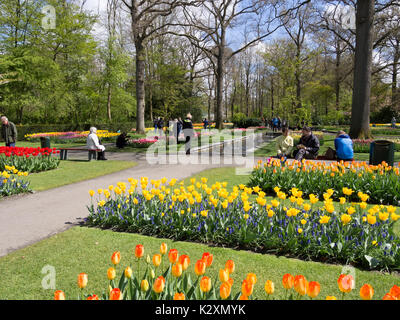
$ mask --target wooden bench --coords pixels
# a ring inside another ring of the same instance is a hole
[[[57,149],[60,151],[60,160],[67,160],[68,155],[68,151],[88,151],[88,160],[91,161],[92,159],[97,160],[97,152],[101,152],[101,149],[96,149],[78,148],[61,148]]]

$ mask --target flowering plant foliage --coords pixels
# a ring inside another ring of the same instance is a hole
[[[23,177],[28,176],[28,172],[23,172],[18,170],[12,166],[5,166],[4,171],[0,172],[0,197],[13,195],[30,191],[29,182],[24,181]]]

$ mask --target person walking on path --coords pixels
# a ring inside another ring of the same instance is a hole
[[[87,138],[87,149],[91,150],[95,150],[99,149],[102,151],[98,152],[98,156],[97,160],[107,160],[105,157],[105,148],[102,144],[101,146],[99,139],[97,135],[97,128],[93,127],[91,127],[90,130],[90,132]]]
[[[206,117],[203,122],[204,128],[206,131],[208,129],[209,123]]]
[[[397,118],[393,117],[391,122],[392,126],[392,128],[396,128],[396,119]]]
[[[5,142],[6,147],[15,147],[15,146],[17,139],[17,131],[16,127],[14,123],[10,122],[6,116],[2,116],[1,119],[2,124],[1,133],[2,138]]]
[[[193,125],[192,120],[192,115],[189,113],[188,113],[185,120],[183,122],[183,131],[185,138],[185,145],[186,155],[190,155],[191,144],[191,140],[192,140],[195,134],[194,133]]]
[[[318,152],[320,148],[320,143],[318,139],[312,132],[311,128],[305,126],[302,130],[302,136],[299,143],[296,147],[298,149],[294,151],[293,155],[295,159],[295,160],[300,161],[303,159],[316,159]]]

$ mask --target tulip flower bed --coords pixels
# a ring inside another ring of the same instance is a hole
[[[364,162],[362,163],[352,162],[337,162],[329,164],[309,161],[286,163],[282,166],[280,160],[268,159],[265,163],[259,162],[251,174],[249,185],[250,187],[259,186],[262,190],[268,194],[274,194],[273,190],[277,185],[282,191],[287,192],[292,188],[297,188],[303,191],[304,195],[315,194],[320,197],[328,189],[333,189],[334,191],[332,198],[338,200],[342,193],[343,188],[346,187],[356,191],[349,194],[348,197],[350,201],[357,201],[357,191],[365,192],[369,197],[369,202],[375,204],[393,205],[400,206],[400,190],[399,167],[391,167],[384,163],[377,166],[368,165]]]
[[[43,148],[31,148],[9,147],[0,147],[0,170],[4,170],[6,166],[13,166],[19,170],[24,171],[31,172],[29,173],[40,172],[54,169],[59,166],[60,160],[52,155],[55,155],[59,153],[59,151],[55,149]]]
[[[30,191],[29,182],[24,181],[22,177],[26,177],[29,173],[20,171],[13,167],[6,166],[3,172],[0,171],[0,198],[2,197],[28,192]]]
[[[86,143],[86,139],[90,132],[88,131],[77,131],[75,132],[52,132],[38,133],[28,134],[24,136],[27,141],[34,142],[39,142],[41,137],[48,137],[54,143],[64,143],[79,142]],[[104,141],[113,142],[120,133],[109,132],[108,130],[97,130],[97,136]]]
[[[210,300],[251,300],[254,288],[257,284],[257,275],[249,272],[241,284],[241,291],[236,293],[232,292],[232,287],[234,282],[235,262],[231,260],[226,261],[225,266],[219,270],[218,276],[213,279],[207,275],[214,259],[213,254],[206,251],[194,265],[194,271],[197,278],[192,279],[189,273],[191,259],[187,254],[180,255],[177,249],[168,250],[166,242],[160,245],[160,251],[151,257],[147,254],[146,259],[144,246],[140,244],[134,248],[134,262],[129,266],[119,267],[121,260],[121,254],[118,250],[112,254],[111,259],[112,266],[107,269],[108,289],[100,295],[86,291],[90,276],[86,273],[80,273],[77,278],[77,284],[80,290],[78,300]],[[288,273],[283,275],[281,284],[285,291],[285,300],[315,299],[320,295],[321,287],[320,283],[316,281],[309,281],[302,275],[293,276]],[[355,281],[352,275],[341,274],[337,280],[338,289],[341,293],[341,298],[345,299],[346,294],[355,289]],[[374,296],[374,288],[366,282],[358,291],[362,300],[371,300]],[[266,300],[270,299],[274,300],[275,283],[268,279],[264,284],[264,292]],[[383,300],[400,300],[400,287],[393,285],[389,292],[384,295]],[[54,300],[65,300],[67,295],[61,290],[56,290],[54,294]],[[327,296],[325,300],[337,300],[336,296]],[[118,269],[120,274],[116,274]]]
[[[140,181],[129,178],[130,188],[121,182],[104,190],[99,188],[95,201],[95,192],[91,190],[92,203],[88,208],[90,213],[86,224],[121,231],[133,232],[166,237],[177,240],[191,240],[279,254],[287,254],[301,258],[337,262],[351,263],[371,269],[400,269],[400,239],[392,232],[393,224],[400,218],[395,207],[376,206],[365,212],[368,195],[359,192],[358,195],[362,202],[356,205],[349,205],[345,197],[342,197],[340,205],[334,205],[332,198],[335,190],[329,190],[324,194],[325,204],[323,209],[312,208],[319,198],[315,195],[310,196],[311,205],[304,202],[303,193],[294,187],[291,191],[290,205],[286,206],[284,202],[289,196],[275,187],[278,198],[267,203],[264,192],[258,187],[248,188],[243,185],[234,187],[231,193],[226,190],[226,183],[216,183],[209,187],[205,178],[198,181],[192,180],[190,185],[186,187],[181,183],[178,188],[174,179],[168,183],[166,178],[151,181],[152,187],[148,190],[148,180],[142,177]],[[254,192],[259,193],[255,203],[249,203],[249,196]],[[141,193],[137,187],[139,183],[141,187]]]
[[[158,141],[158,139],[152,138],[142,138],[144,139],[139,139],[129,140],[128,144],[130,147],[139,148],[147,148],[152,145]]]

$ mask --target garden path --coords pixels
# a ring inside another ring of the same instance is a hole
[[[86,205],[90,203],[89,190],[107,187],[120,181],[126,181],[130,177],[138,179],[143,176],[153,179],[159,179],[163,177],[181,179],[187,178],[204,170],[221,166],[221,164],[214,164],[184,165],[180,164],[156,165],[152,166],[139,157],[133,158],[132,154],[115,154],[108,153],[107,158],[113,159],[137,161],[138,165],[130,169],[89,180],[41,192],[11,197],[0,201],[0,257],[20,248],[24,247],[63,231],[73,226],[80,224],[88,214]]]

